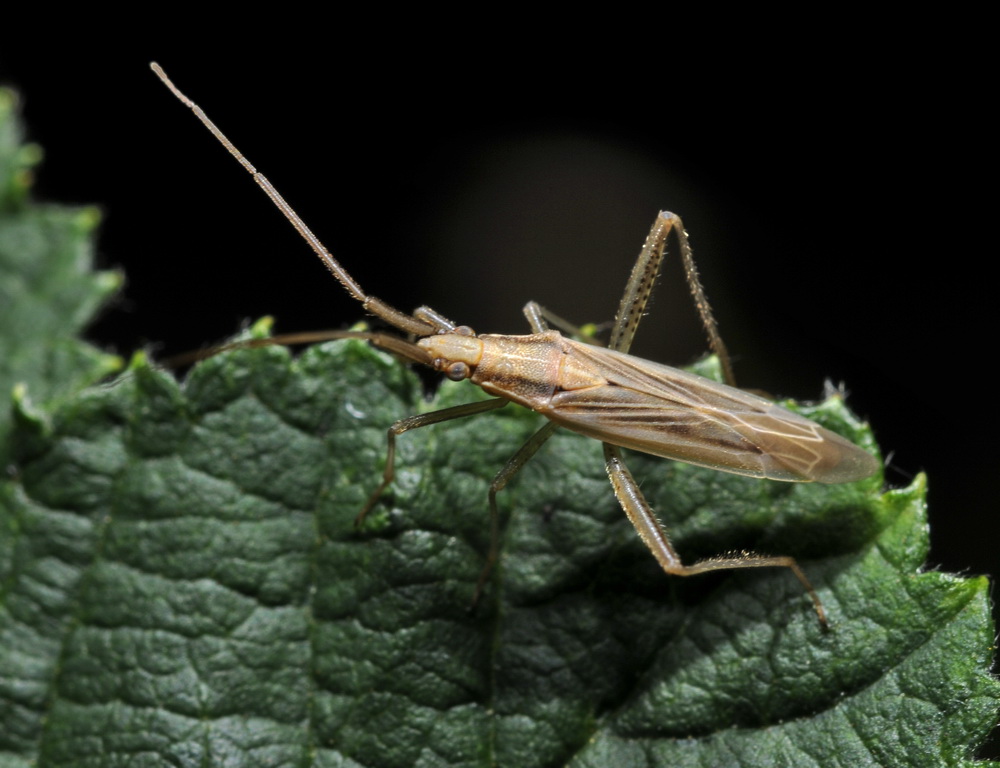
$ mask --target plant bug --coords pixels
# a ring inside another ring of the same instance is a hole
[[[842,483],[864,479],[879,468],[875,458],[846,439],[763,398],[735,388],[729,359],[695,268],[687,235],[679,217],[666,211],[658,214],[625,287],[607,348],[569,338],[548,325],[573,333],[579,330],[533,301],[523,307],[532,334],[519,336],[476,333],[423,305],[409,315],[364,292],[261,173],[244,157],[198,106],[179,91],[156,63],[151,67],[177,98],[184,103],[246,169],[340,283],[366,310],[417,341],[381,332],[345,332],[322,335],[362,338],[411,360],[434,368],[455,381],[469,379],[496,398],[399,420],[388,429],[386,465],[382,479],[357,517],[360,523],[394,478],[395,438],[408,430],[497,409],[512,401],[546,416],[550,422],[535,433],[495,476],[488,491],[492,542],[475,594],[479,594],[498,556],[498,511],[495,496],[560,426],[602,441],[607,472],[619,504],[665,573],[682,576],[729,569],[788,567],[809,594],[821,624],[827,626],[825,610],[813,587],[794,558],[743,553],[684,564],[623,461],[621,447],[745,476],[796,482]],[[669,234],[675,233],[688,284],[714,352],[720,357],[726,385],[628,354],[661,265]]]

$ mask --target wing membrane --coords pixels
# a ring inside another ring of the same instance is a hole
[[[874,472],[878,464],[872,456],[840,436],[765,399],[689,373],[613,351],[564,339],[575,362],[606,380],[602,385],[555,393],[551,409],[541,411],[561,426],[612,444],[676,460],[743,475],[787,481],[836,483],[860,479]]]

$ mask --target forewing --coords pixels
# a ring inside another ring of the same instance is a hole
[[[566,340],[575,361],[602,376],[606,384],[556,393],[546,416],[566,428],[609,443],[663,457],[743,475],[787,481],[845,482],[860,479],[874,472],[878,464],[873,457],[840,436],[765,399],[677,369],[608,350]]]

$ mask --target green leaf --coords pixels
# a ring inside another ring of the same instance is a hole
[[[352,521],[379,477],[386,425],[402,415],[445,407],[469,396],[469,386],[446,384],[433,403],[423,402],[417,381],[397,363],[355,341],[311,348],[297,361],[281,348],[229,352],[196,367],[183,388],[141,359],[114,387],[86,391],[53,409],[49,434],[21,442],[19,481],[7,493],[11,538],[3,562],[6,588],[1,636],[5,751],[47,766],[124,766],[139,752],[158,765],[720,765],[959,765],[995,722],[998,686],[987,674],[992,642],[986,581],[919,572],[928,546],[922,484],[880,495],[878,479],[829,487],[762,482],[634,455],[629,462],[689,559],[743,547],[800,556],[831,615],[832,630],[822,631],[799,584],[782,570],[683,580],[664,577],[626,522],[606,482],[598,443],[559,433],[501,496],[507,519],[501,564],[479,609],[467,611],[488,545],[486,487],[492,475],[539,424],[539,417],[515,407],[402,435],[397,481],[359,532]],[[867,444],[870,437],[835,399],[805,413]]]
[[[395,419],[484,396],[468,384],[445,383],[431,403],[402,364],[353,341],[315,346],[296,360],[282,347],[233,350],[198,365],[182,385],[138,355],[124,377],[99,389],[58,388],[31,403],[20,391],[8,447],[14,469],[0,496],[0,767],[233,766],[965,766],[996,721],[1000,687],[989,674],[993,640],[986,581],[921,571],[928,547],[923,478],[909,488],[882,493],[879,476],[852,485],[820,486],[762,482],[630,453],[629,464],[687,560],[745,548],[799,557],[831,616],[831,630],[822,630],[799,583],[782,568],[681,579],[665,577],[622,515],[605,476],[599,443],[559,431],[499,496],[504,517],[502,557],[475,612],[468,609],[489,545],[486,487],[497,470],[544,420],[515,406],[401,435],[396,480],[359,530],[353,520],[381,477],[387,428]],[[802,412],[874,451],[871,435],[835,398]]]
[[[40,403],[69,394],[122,367],[119,360],[79,341],[76,337],[98,309],[121,285],[122,277],[113,272],[92,273],[93,246],[91,239],[99,220],[97,209],[31,204],[28,197],[33,177],[32,168],[41,160],[41,150],[35,145],[23,145],[22,130],[16,117],[17,98],[12,91],[0,88],[0,396],[7,400],[14,387],[20,385],[20,394]],[[0,408],[0,465],[8,460],[9,408]]]

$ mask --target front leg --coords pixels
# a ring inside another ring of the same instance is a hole
[[[370,496],[366,503],[355,519],[355,526],[359,528],[367,515],[394,479],[395,455],[395,442],[397,436],[409,430],[481,413],[503,407],[510,401],[502,398],[468,403],[424,414],[408,417],[397,421],[387,430],[387,444],[386,463],[381,483]]]
[[[528,321],[533,333],[540,334],[548,330],[550,325],[571,337],[596,346],[603,346],[595,335],[602,327],[591,324],[579,326],[573,324],[534,301],[530,301],[523,307],[523,312]]]
[[[477,582],[470,608],[474,608],[478,601],[499,556],[500,538],[500,523],[496,497],[498,492],[504,489],[513,476],[527,463],[557,429],[557,424],[549,422],[530,437],[507,462],[496,475],[491,483],[489,492],[490,530],[491,540],[486,562]]]

